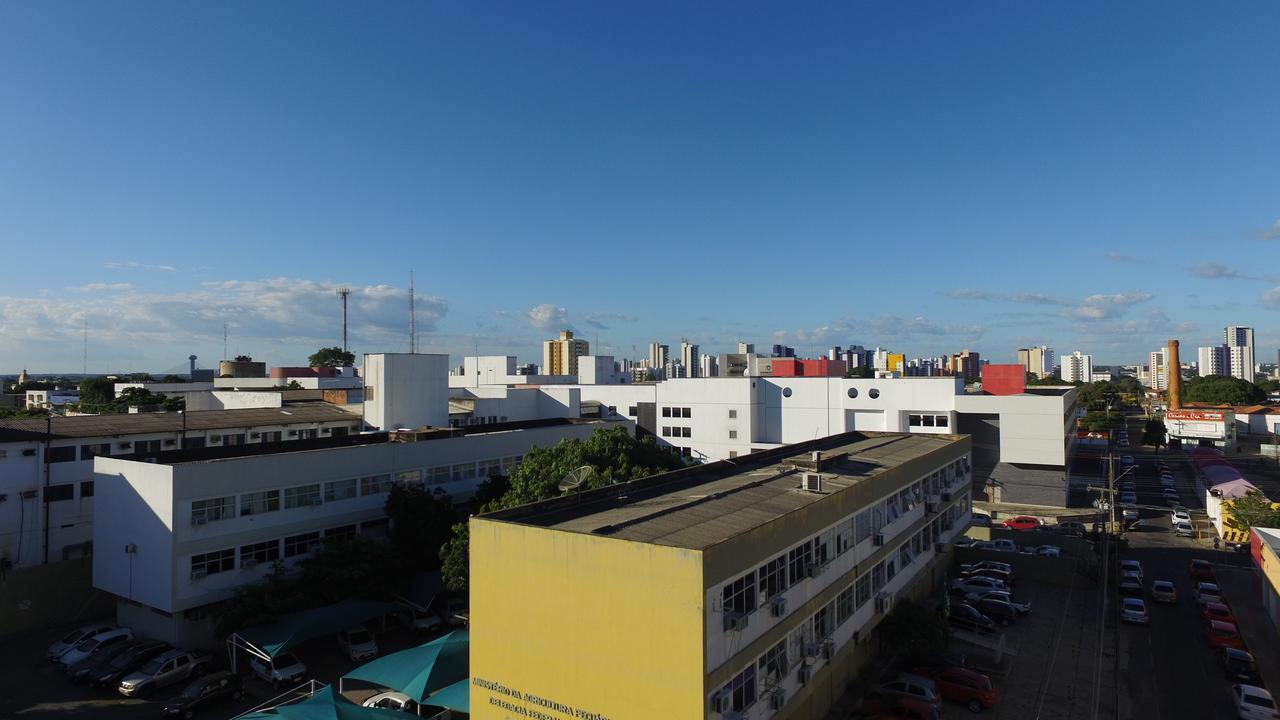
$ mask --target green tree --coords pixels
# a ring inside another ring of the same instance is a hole
[[[79,405],[89,411],[94,411],[115,401],[114,382],[108,378],[99,376],[83,379],[79,384]]]
[[[948,635],[947,625],[940,614],[910,600],[905,599],[898,602],[879,627],[881,647],[911,663],[925,660],[940,653],[946,646]]]
[[[300,390],[304,389],[302,385],[296,380],[291,380],[288,384],[282,387],[282,389],[287,390]]]
[[[441,549],[452,536],[451,529],[459,519],[447,498],[439,498],[420,486],[404,486],[397,484],[392,486],[386,505],[386,512],[391,521],[390,538],[407,567],[414,569],[433,569],[439,566]]]
[[[440,553],[442,574],[446,585],[450,591],[462,593],[467,592],[469,588],[469,522],[463,522],[453,525],[451,531],[453,536],[441,549]]]
[[[1266,393],[1256,385],[1245,380],[1233,377],[1212,375],[1192,379],[1183,384],[1182,399],[1187,402],[1197,402],[1221,405],[1247,405],[1261,402],[1266,399]]]
[[[874,373],[873,369],[867,366],[857,366],[848,370],[845,376],[847,378],[857,378],[868,379],[873,377]]]
[[[187,382],[187,380],[178,375],[172,374],[168,374],[163,377],[161,382],[166,383],[182,383]]]
[[[14,419],[35,418],[46,417],[50,415],[48,410],[41,408],[0,408],[0,419],[10,418]]]
[[[1144,423],[1143,444],[1159,447],[1167,444],[1167,429],[1163,421],[1159,419],[1154,418],[1148,420]]]
[[[1234,519],[1235,527],[1240,530],[1247,530],[1253,527],[1280,528],[1280,509],[1274,507],[1272,502],[1259,490],[1250,490],[1246,495],[1231,502],[1230,507],[1230,515]]]
[[[1256,382],[1257,386],[1265,393],[1270,393],[1280,391],[1280,379],[1267,378]]]
[[[354,366],[355,358],[354,354],[339,347],[335,346],[322,348],[308,358],[309,366],[334,368]]]

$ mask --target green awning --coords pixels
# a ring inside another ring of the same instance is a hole
[[[470,678],[464,678],[440,690],[424,699],[421,704],[428,706],[440,707],[469,714],[469,694]]]
[[[278,720],[282,718],[289,720],[404,720],[405,716],[403,712],[379,708],[366,708],[351,702],[337,693],[333,686],[329,686],[299,702],[280,706],[242,716],[240,720]]]
[[[362,600],[347,600],[332,605],[294,613],[272,623],[250,627],[235,633],[239,638],[272,657],[308,640],[325,635],[337,633],[366,621],[398,610],[399,606],[391,602]]]
[[[360,680],[405,693],[421,703],[431,694],[469,677],[469,630],[460,629],[419,646],[381,657],[358,667],[343,678]]]

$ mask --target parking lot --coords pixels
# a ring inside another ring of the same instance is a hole
[[[165,702],[181,693],[187,682],[181,682],[159,690],[149,699],[125,698],[113,688],[93,688],[68,681],[60,665],[44,660],[45,649],[68,629],[5,642],[5,652],[0,657],[0,718],[55,718],[132,719],[142,717],[160,717]],[[332,635],[302,644],[294,652],[308,667],[307,678],[326,683],[334,682],[357,665],[345,658]],[[208,717],[223,718],[233,717],[279,695],[269,684],[247,675],[247,668],[240,667],[244,680],[244,697],[238,701],[229,701],[200,714]],[[420,644],[430,639],[429,635],[417,635],[388,621],[385,631],[376,633],[380,656]],[[213,648],[213,670],[227,669],[227,658],[224,648]],[[357,701],[372,694],[370,690],[353,689],[347,697]],[[371,629],[380,630],[381,626],[370,625]]]

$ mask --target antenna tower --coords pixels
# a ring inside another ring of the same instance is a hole
[[[84,319],[83,342],[83,355],[82,360],[83,364],[82,371],[83,375],[87,376],[87,337],[88,333],[87,314]]]
[[[410,354],[416,354],[417,350],[415,321],[414,298],[414,289],[413,272],[411,269],[409,283],[409,334]]]
[[[225,360],[228,358],[227,353],[227,340],[228,332],[227,330],[228,326],[226,321],[224,321],[223,326],[224,333],[223,352],[223,359]]]
[[[348,298],[351,291],[349,287],[344,286],[336,291],[341,298],[342,308],[342,347],[344,354],[348,349],[347,333],[348,327],[347,318]]]

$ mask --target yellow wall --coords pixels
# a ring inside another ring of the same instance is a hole
[[[890,371],[904,372],[905,356],[904,354],[900,354],[890,353],[887,358],[887,369]]]
[[[704,716],[704,621],[702,559],[700,552],[474,518],[470,522],[470,625],[471,717],[476,719],[615,720],[666,718],[700,718]],[[653,584],[651,578],[667,578],[665,585]]]
[[[1266,580],[1277,594],[1280,594],[1280,559],[1275,552],[1266,542],[1262,542],[1260,554],[1261,560],[1261,570]]]

